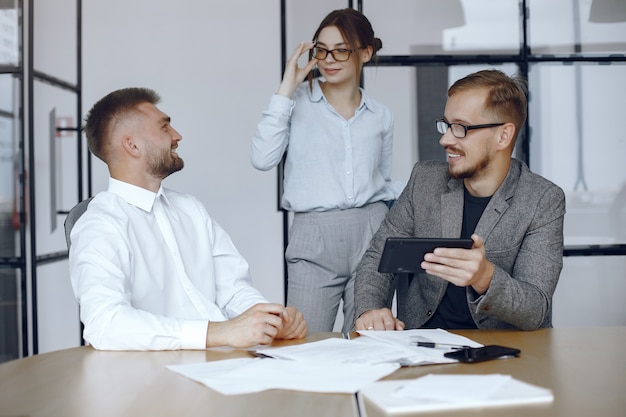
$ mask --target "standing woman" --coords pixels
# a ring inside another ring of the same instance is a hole
[[[354,310],[354,278],[357,265],[388,210],[385,202],[396,200],[402,187],[391,183],[393,115],[389,108],[368,96],[359,86],[361,69],[382,46],[381,40],[375,37],[370,23],[364,15],[353,9],[334,10],[322,21],[311,42],[300,44],[288,60],[282,82],[270,101],[269,107],[263,114],[252,142],[251,158],[254,168],[268,170],[278,165],[285,153],[283,209],[295,212],[285,255],[288,269],[287,305],[294,306],[303,312],[311,332],[332,331],[340,301],[343,299],[344,333],[352,329]],[[298,59],[308,51],[310,61],[302,68],[298,66]],[[313,79],[311,71],[316,64],[323,79]]]

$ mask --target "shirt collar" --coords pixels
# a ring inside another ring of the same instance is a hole
[[[155,193],[144,188],[133,185],[110,177],[109,180],[108,191],[117,195],[129,204],[133,205],[147,212],[151,211],[157,197],[162,195],[167,202],[167,200],[163,191],[163,187],[160,186],[159,190]]]
[[[326,100],[323,94],[320,84],[320,78],[314,78],[312,85],[312,91],[310,91],[310,100],[313,102],[318,102],[323,99]],[[363,88],[360,88],[361,94],[361,101],[357,109],[364,107],[371,111],[371,112],[375,112],[376,108],[375,102],[366,94]]]
[[[313,78],[312,89],[313,90],[309,90],[310,92],[310,100],[314,102],[318,102],[324,98],[322,90],[318,78],[314,79]]]

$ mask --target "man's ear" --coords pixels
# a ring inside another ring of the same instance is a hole
[[[140,150],[135,141],[131,135],[124,135],[122,138],[122,146],[124,150],[132,156],[136,157],[140,155]]]
[[[500,127],[500,133],[498,139],[498,149],[505,149],[509,147],[512,143],[515,136],[516,130],[514,123],[507,123]]]

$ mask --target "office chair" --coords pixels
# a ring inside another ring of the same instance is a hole
[[[80,202],[71,209],[66,218],[64,224],[65,234],[67,247],[69,251],[71,243],[70,238],[71,231],[75,224],[82,215],[86,210],[90,202],[93,198],[93,196]]]
[[[397,318],[405,322],[407,316],[406,312],[408,293],[408,289],[412,280],[414,276],[414,273],[399,273],[394,275],[394,279],[396,299]]]
[[[71,231],[78,219],[83,215],[87,208],[89,204],[94,197],[92,196],[80,202],[71,209],[68,214],[64,222],[65,235],[67,247],[69,252],[71,242],[70,237]],[[83,346],[85,345],[85,341],[83,338],[84,324],[79,319],[80,327],[80,345]],[[80,311],[80,305],[79,308]]]

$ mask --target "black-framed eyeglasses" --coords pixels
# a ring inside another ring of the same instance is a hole
[[[473,130],[478,129],[495,127],[504,125],[506,123],[497,123],[474,125],[470,125],[468,126],[457,123],[449,123],[444,119],[439,119],[435,121],[437,130],[442,135],[446,133],[449,128],[451,129],[453,136],[460,139],[465,138],[469,130]]]
[[[312,57],[316,59],[322,60],[327,59],[329,52],[335,61],[341,62],[349,60],[351,54],[354,50],[343,48],[339,48],[332,50],[328,50],[319,46],[315,46],[312,50]]]

